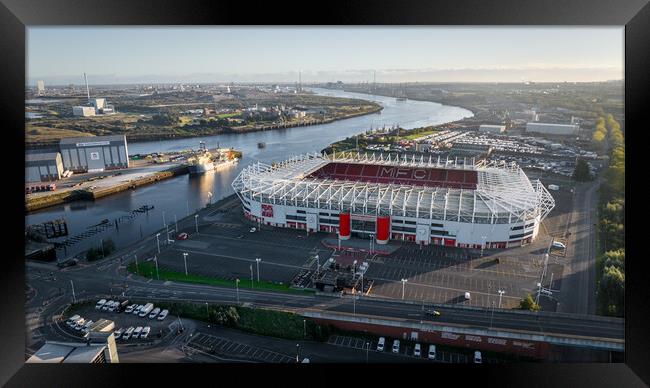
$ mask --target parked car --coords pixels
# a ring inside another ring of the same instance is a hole
[[[78,259],[74,258],[64,261],[58,262],[57,265],[59,268],[63,268],[76,265],[77,263],[78,265]]]
[[[98,301],[95,307],[95,309],[101,309],[106,303],[107,302],[106,299],[102,299]]]
[[[123,341],[124,340],[126,340],[130,339],[133,333],[134,329],[135,328],[131,326],[126,330],[122,336]]]
[[[68,321],[67,319],[66,323],[69,327],[72,323],[81,318],[79,315],[73,315],[72,317],[68,318]]]
[[[108,310],[110,306],[112,306],[113,301],[111,300],[108,301],[103,305],[101,309],[105,311],[107,311]]]
[[[252,233],[256,232],[257,229],[255,227],[251,227],[253,228],[250,228],[249,232]]]
[[[143,328],[144,327],[139,326],[138,327],[137,326],[133,332],[132,338],[133,337],[135,339],[139,338],[141,332]]]
[[[92,324],[95,322],[91,320],[88,320],[83,326],[81,330],[84,334],[88,333]]]
[[[142,330],[139,337],[140,338],[144,339],[147,338],[151,330],[152,329],[148,326],[147,326],[142,329]]]
[[[377,346],[377,351],[384,351],[385,342],[385,338],[384,337],[380,337]]]
[[[149,315],[149,319],[153,319],[156,318],[160,311],[160,308],[157,307],[153,309]]]
[[[81,318],[76,324],[73,328],[75,329],[73,330],[79,331],[83,328],[86,322],[84,318]]]
[[[157,318],[159,321],[163,321],[165,319],[169,312],[167,309],[163,309],[165,310],[162,310]]]
[[[134,315],[138,315],[140,312],[143,306],[144,305],[136,305],[132,312]]]
[[[474,356],[474,363],[482,363],[482,356],[480,351],[475,351]]]
[[[180,240],[187,240],[189,236],[188,233],[183,232],[183,233],[178,234],[177,238],[175,239]]]
[[[114,337],[116,340],[119,339],[124,332],[123,328],[120,328],[114,332]]]
[[[392,352],[395,353],[399,353],[400,345],[400,341],[398,340],[394,340],[392,348]]]
[[[436,357],[436,347],[435,345],[431,345],[429,346],[428,357],[430,359],[435,359]]]
[[[123,311],[128,314],[130,313],[133,313],[133,310],[136,306],[136,304],[132,304],[128,306],[127,306],[125,310]]]
[[[414,349],[413,355],[417,357],[420,357],[421,355],[421,345],[418,343],[416,343]]]

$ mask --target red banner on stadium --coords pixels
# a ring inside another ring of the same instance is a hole
[[[273,216],[273,206],[269,204],[262,204],[261,206],[262,212],[262,216],[264,217],[268,217],[272,218]]]

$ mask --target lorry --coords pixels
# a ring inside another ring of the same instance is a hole
[[[144,317],[148,315],[153,310],[154,306],[152,303],[148,303],[144,305],[140,311],[139,314],[140,317]]]

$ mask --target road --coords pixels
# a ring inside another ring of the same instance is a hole
[[[186,301],[217,303],[236,303],[237,291],[233,289],[202,285],[160,281],[135,277],[126,273],[126,269],[117,262],[102,267],[92,266],[61,271],[56,274],[57,280],[31,279],[30,283],[40,294],[55,285],[68,284],[61,295],[44,311],[52,315],[56,309],[73,300],[69,280],[73,280],[77,298],[83,298],[107,295],[121,295],[123,291],[126,298],[138,298],[151,300]],[[547,334],[551,333],[619,339],[624,339],[623,320],[588,318],[590,317],[550,313],[529,313],[523,314],[506,310],[495,310],[492,318],[490,309],[466,308],[450,306],[436,306],[442,315],[435,318],[436,322],[459,325],[472,328],[487,329],[492,321],[492,328],[522,330],[536,334]],[[370,298],[358,299],[354,304],[350,298],[345,298],[315,295],[298,295],[239,289],[239,299],[241,303],[248,303],[254,306],[287,310],[299,313],[307,309],[312,309],[343,313],[353,313],[371,316],[395,318],[417,322],[432,320],[422,314],[422,306],[418,304],[408,304],[397,301],[374,300]],[[38,303],[39,297],[32,299],[31,303]],[[36,265],[30,263],[29,267]]]
[[[558,312],[592,315],[596,313],[595,290],[595,273],[596,243],[595,239],[596,229],[596,212],[597,190],[600,185],[600,178],[595,181],[577,186],[574,201],[574,208],[569,229],[570,235],[566,254],[571,260],[565,268],[562,291],[558,298],[560,302]]]

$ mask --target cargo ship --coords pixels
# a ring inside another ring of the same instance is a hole
[[[187,159],[188,163],[188,172],[191,174],[201,174],[210,171],[214,170],[214,163],[212,159],[212,154],[207,150],[205,146],[205,142],[200,141],[199,145],[199,149],[194,155]]]

